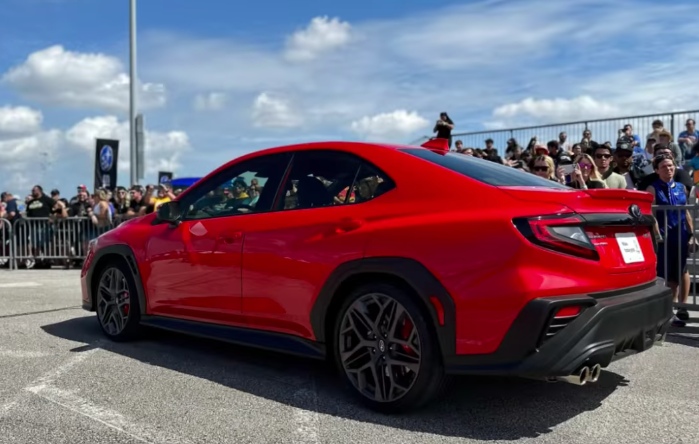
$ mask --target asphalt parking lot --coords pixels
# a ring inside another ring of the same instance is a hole
[[[319,363],[155,331],[138,343],[119,344],[105,341],[93,315],[79,308],[78,270],[24,270],[0,272],[0,443],[90,443],[382,443],[458,443],[485,442],[600,443],[699,443],[699,320],[671,334],[664,345],[613,364],[596,384],[582,387],[525,380],[493,378],[459,378],[444,399],[427,409],[404,416],[382,416],[359,407],[339,387],[331,373]]]

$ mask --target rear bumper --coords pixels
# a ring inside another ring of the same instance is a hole
[[[657,279],[653,282],[642,286],[607,293],[554,298],[536,299],[527,304],[513,324],[496,352],[488,355],[460,355],[444,358],[447,372],[453,374],[497,374],[533,377],[549,377],[570,375],[584,365],[600,364],[604,368],[615,360],[644,351],[651,347],[667,332],[672,316],[672,295],[662,279]],[[558,308],[569,305],[583,305],[587,307],[578,317],[548,340],[542,340],[554,313]]]

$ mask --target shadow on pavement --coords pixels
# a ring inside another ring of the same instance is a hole
[[[666,337],[666,341],[672,343],[683,345],[691,347],[699,348],[699,328],[696,324],[699,320],[695,319],[689,319],[695,325],[689,325],[685,327],[671,327]]]
[[[596,409],[617,387],[627,385],[624,377],[606,370],[597,383],[581,387],[563,383],[550,383],[512,378],[476,377],[455,378],[445,396],[425,409],[404,415],[387,416],[370,411],[359,405],[342,387],[340,381],[324,363],[160,331],[150,331],[144,340],[128,343],[117,343],[106,340],[94,316],[77,318],[41,327],[45,332],[57,337],[84,344],[71,350],[76,353],[95,347],[142,362],[207,380],[260,397],[291,406],[328,415],[417,432],[484,440],[514,440],[526,437],[535,437],[551,432],[552,428],[582,413]]]

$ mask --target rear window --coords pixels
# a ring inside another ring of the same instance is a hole
[[[410,148],[402,150],[409,154],[420,158],[492,186],[521,186],[569,189],[568,187],[557,182],[545,179],[524,171],[490,161],[457,153],[440,154],[428,149],[420,148]]]

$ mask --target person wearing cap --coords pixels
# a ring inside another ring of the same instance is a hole
[[[634,146],[627,140],[621,137],[617,142],[616,150],[614,152],[614,158],[616,165],[613,170],[617,174],[621,176],[624,180],[626,189],[635,189],[639,179],[634,171],[633,166]]]
[[[60,218],[64,218],[67,217],[67,210],[68,204],[67,199],[61,198],[59,189],[54,189],[50,191],[50,195],[54,202],[52,209],[52,216]]]
[[[72,197],[69,201],[68,205],[69,207],[80,200],[80,198],[81,194],[85,193],[85,194],[89,193],[87,187],[83,184],[80,185],[78,185],[76,191],[76,195]]]
[[[540,144],[535,144],[532,150],[533,152],[533,156],[539,156],[544,155],[549,156],[549,149],[547,146]]]

